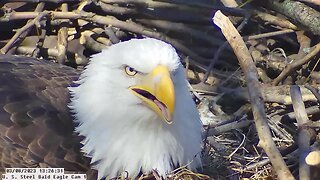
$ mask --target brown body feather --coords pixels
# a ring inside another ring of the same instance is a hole
[[[57,64],[47,61],[24,57],[20,57],[4,55],[0,55],[0,157],[0,161],[2,168],[13,167],[62,167],[69,171],[85,172],[89,170],[89,160],[82,155],[80,151],[81,143],[80,145],[81,138],[76,135],[73,131],[74,127],[71,114],[67,106],[70,100],[69,95],[68,86],[72,85],[73,81],[77,79],[80,73],[73,68]]]

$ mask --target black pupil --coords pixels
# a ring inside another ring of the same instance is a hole
[[[131,67],[129,67],[129,71],[132,72],[134,72],[134,69]]]

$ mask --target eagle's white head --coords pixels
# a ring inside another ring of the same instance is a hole
[[[202,140],[201,136],[202,126],[197,109],[189,93],[183,67],[175,50],[171,45],[155,39],[148,38],[146,39],[134,39],[114,45],[93,56],[89,64],[81,75],[78,82],[79,86],[70,88],[72,99],[69,107],[75,114],[75,118],[79,125],[75,128],[79,134],[85,136],[82,151],[91,159],[92,167],[98,171],[98,178],[106,177],[111,178],[128,171],[129,177],[134,178],[140,173],[149,173],[155,170],[162,176],[164,176],[178,166],[188,165],[187,167],[193,170],[201,165],[200,155]]]

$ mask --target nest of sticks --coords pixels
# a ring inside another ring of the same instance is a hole
[[[0,2],[0,53],[25,55],[54,61],[80,69],[86,65],[90,56],[113,44],[133,38],[150,37],[160,39],[171,44],[177,49],[186,68],[187,75],[204,124],[205,132],[203,155],[203,175],[190,172],[182,167],[168,175],[168,179],[239,179],[243,178],[262,179],[267,178],[288,179],[309,177],[315,179],[319,178],[320,159],[319,142],[320,113],[319,104],[320,99],[319,88],[320,79],[319,70],[320,45],[319,41],[320,23],[319,2],[310,0],[298,1],[287,0],[283,1],[271,0],[260,2],[245,1],[240,4],[231,0],[214,1],[210,0],[80,0],[7,0]]]

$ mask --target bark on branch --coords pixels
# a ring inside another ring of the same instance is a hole
[[[282,1],[282,2],[278,0],[268,0],[267,2],[269,7],[289,17],[291,17],[297,22],[308,28],[310,31],[316,35],[320,35],[320,13],[316,10],[302,3],[297,1],[287,0]]]

